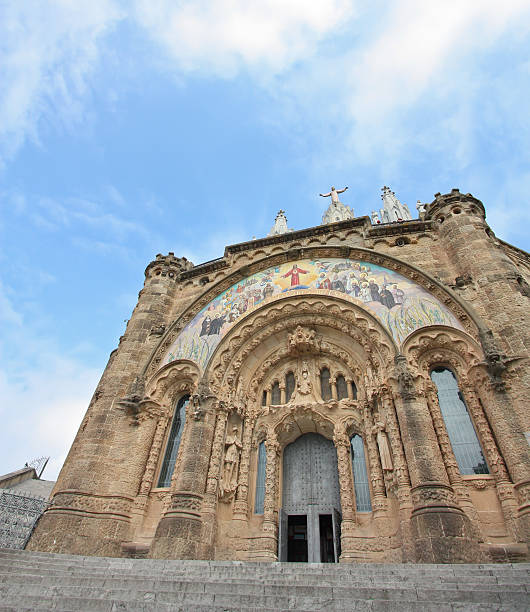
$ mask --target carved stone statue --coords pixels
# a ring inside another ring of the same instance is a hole
[[[325,194],[320,193],[319,195],[323,197],[330,197],[331,195],[331,199],[332,203],[339,203],[339,199],[338,194],[345,192],[348,188],[347,186],[344,188],[340,190],[336,190],[334,186],[332,186],[330,192]]]
[[[237,485],[237,468],[242,445],[239,438],[238,427],[234,426],[232,429],[232,433],[227,435],[225,442],[226,451],[225,452],[223,476],[220,485],[220,494],[221,496],[234,491]]]
[[[301,372],[301,376],[298,382],[297,387],[298,392],[302,395],[309,395],[312,390],[312,384],[310,380],[309,374],[309,370],[306,362],[304,362],[302,368]]]
[[[307,361],[303,361],[299,369],[296,383],[296,387],[289,403],[298,405],[312,403],[318,401],[314,393],[313,384],[309,365]]]
[[[393,471],[393,465],[388,438],[385,428],[385,426],[381,421],[377,421],[372,431],[376,436],[376,438],[380,456],[382,468],[385,471]]]

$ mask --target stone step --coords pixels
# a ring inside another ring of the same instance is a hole
[[[62,584],[87,584],[87,580],[94,584],[115,580],[120,583],[135,583],[139,581],[143,584],[182,582],[204,582],[230,584],[258,584],[269,587],[286,585],[302,587],[317,584],[324,586],[346,586],[350,587],[365,586],[379,587],[400,585],[427,588],[487,589],[491,590],[502,589],[526,590],[529,576],[475,576],[471,578],[454,576],[431,577],[419,576],[361,576],[351,575],[337,579],[332,577],[298,576],[233,576],[228,577],[175,575],[170,573],[148,575],[138,572],[73,572],[52,570],[46,567],[36,568],[22,568],[16,565],[0,568],[0,583],[26,581],[31,582],[61,581]]]
[[[259,564],[249,563],[242,565],[238,562],[205,562],[200,566],[192,565],[188,566],[185,562],[173,563],[162,561],[153,564],[151,560],[128,560],[127,566],[114,561],[121,561],[112,558],[101,559],[99,563],[94,563],[85,557],[81,557],[77,560],[62,560],[55,555],[49,558],[42,556],[37,557],[5,555],[0,553],[0,565],[9,565],[15,562],[19,565],[65,569],[72,571],[128,571],[133,568],[142,568],[142,573],[182,573],[201,576],[219,574],[227,576],[231,574],[266,575],[329,575],[334,577],[352,575],[386,575],[407,576],[412,575],[441,576],[446,575],[471,576],[498,575],[496,576],[530,575],[530,564],[503,565],[499,566],[461,565],[432,566],[428,565],[409,565],[389,566],[385,564],[362,565],[358,564],[287,564],[273,563],[266,566]]]
[[[156,610],[206,612],[236,612],[293,610],[308,611],[362,610],[372,612],[493,612],[530,611],[529,582],[530,564],[500,565],[445,565],[295,564],[198,561],[177,561],[80,557],[65,555],[0,550],[0,610],[70,610],[92,612],[108,612]]]
[[[227,579],[211,578],[205,581],[204,577],[199,580],[187,577],[164,576],[150,577],[143,575],[103,574],[75,575],[38,572],[32,573],[25,570],[23,573],[14,568],[6,572],[0,571],[0,584],[10,583],[17,584],[42,584],[59,581],[62,586],[97,586],[145,589],[162,588],[162,590],[178,590],[183,585],[200,583],[215,585],[239,585],[241,589],[249,585],[259,585],[260,589],[284,588],[297,589],[304,589],[315,585],[315,580],[294,577],[270,579],[241,577]],[[392,587],[398,585],[405,587],[420,588],[443,589],[505,591],[527,592],[528,579],[509,582],[505,578],[500,581],[495,577],[474,577],[472,581],[464,580],[460,581],[455,578],[442,578],[437,581],[427,578],[416,578],[412,577],[385,579],[378,577],[362,578],[352,576],[347,580],[335,580],[319,579],[318,586],[357,588],[368,586],[372,588]]]
[[[309,597],[267,598],[252,598],[241,596],[216,595],[208,598],[190,595],[179,599],[159,597],[141,600],[119,599],[111,592],[101,594],[99,598],[88,597],[78,594],[72,596],[56,594],[50,596],[20,595],[2,597],[2,606],[14,606],[17,610],[24,605],[31,609],[81,610],[90,612],[128,610],[175,610],[192,611],[204,610],[210,612],[220,610],[234,612],[238,610],[246,611],[255,610],[296,610],[300,612],[304,610],[374,610],[432,612],[453,612],[460,611],[496,610],[500,612],[528,612],[528,602],[492,602],[484,603],[465,601],[452,602],[434,601],[390,600],[374,599],[370,600],[350,598],[346,600]]]
[[[5,549],[0,549],[0,558],[19,559],[44,560],[48,563],[54,563],[72,565],[76,567],[94,565],[106,568],[110,566],[123,567],[133,567],[139,564],[145,568],[151,566],[158,569],[163,567],[172,570],[184,567],[187,571],[204,571],[205,567],[220,569],[254,570],[260,568],[267,572],[276,570],[282,573],[286,571],[308,569],[313,572],[341,572],[361,571],[376,572],[385,571],[401,573],[407,573],[418,570],[432,572],[453,572],[456,567],[460,573],[471,572],[511,572],[515,570],[530,571],[530,563],[504,564],[401,564],[354,563],[350,564],[296,563],[281,563],[271,562],[261,563],[238,561],[163,560],[159,559],[133,559],[113,557],[96,557]]]
[[[495,603],[505,605],[530,605],[530,597],[526,591],[513,591],[504,589],[499,591],[487,590],[440,589],[388,586],[380,588],[374,587],[329,587],[318,585],[311,587],[267,587],[257,584],[253,585],[233,583],[184,583],[177,581],[171,590],[164,590],[162,585],[155,584],[153,589],[112,588],[104,584],[97,586],[67,586],[60,583],[51,585],[24,583],[0,584],[0,596],[2,601],[6,601],[10,598],[26,595],[63,598],[76,597],[87,599],[114,599],[122,601],[154,601],[164,603],[185,603],[190,599],[210,605],[226,605],[218,600],[238,606],[249,605],[260,607],[287,607],[307,604],[321,606],[326,605],[330,602],[341,602],[345,604],[352,599],[369,601],[373,600],[412,601],[448,603],[457,602],[484,603]]]

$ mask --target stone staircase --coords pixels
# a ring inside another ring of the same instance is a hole
[[[530,564],[431,565],[379,564],[343,564],[259,563],[101,558],[0,549],[0,610],[56,610],[116,612],[129,611],[235,612],[295,610],[308,612],[341,610],[371,612],[450,612],[471,611],[528,612],[530,608],[529,582]]]

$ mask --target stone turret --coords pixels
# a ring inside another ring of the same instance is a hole
[[[121,543],[128,540],[129,522],[116,513],[116,506],[124,516],[130,516],[134,498],[138,491],[149,448],[144,441],[152,439],[156,422],[149,418],[139,434],[137,415],[144,391],[142,370],[154,347],[169,324],[180,273],[194,266],[185,258],[179,258],[170,253],[166,256],[159,254],[146,268],[144,286],[117,349],[112,352],[108,362],[56,484],[50,508],[41,518],[39,532],[28,547],[35,549],[44,547],[57,552],[71,552],[79,554],[95,554],[100,553],[116,556],[122,555]],[[128,470],[116,470],[116,462],[121,460],[118,451],[119,447],[133,449],[128,458]],[[63,507],[76,509],[76,517],[60,512]],[[87,534],[82,545],[75,535],[80,532]],[[88,480],[90,493],[78,494],[79,489],[85,489]],[[64,533],[66,537],[58,539],[56,533]]]
[[[502,244],[496,240],[486,221],[485,209],[481,201],[470,194],[463,194],[456,188],[448,194],[436,194],[434,201],[427,206],[425,221],[432,221],[455,272],[454,289],[473,306],[483,320],[487,321],[490,329],[481,333],[481,340],[486,359],[485,364],[491,380],[490,386],[495,400],[488,403],[487,414],[519,497],[518,520],[521,538],[528,538],[530,534],[530,465],[528,458],[528,447],[521,425],[527,413],[527,393],[512,393],[511,374],[507,364],[517,364],[528,356],[527,335],[528,298],[519,281],[520,275],[513,261],[508,257]],[[530,389],[530,381],[527,367],[521,369],[517,375],[520,387]]]

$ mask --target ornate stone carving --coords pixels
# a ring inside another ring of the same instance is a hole
[[[318,353],[320,350],[320,341],[317,337],[316,330],[298,325],[293,333],[289,335],[288,345],[289,353],[295,355],[303,355],[309,353]]]
[[[408,367],[406,358],[402,355],[398,355],[395,359],[397,379],[400,393],[403,399],[408,400],[416,399],[417,392],[414,379]]]
[[[426,482],[412,488],[412,499],[415,509],[427,506],[448,506],[457,507],[455,495],[451,487],[441,482]]]
[[[216,417],[216,423],[208,473],[205,498],[203,504],[203,512],[215,513],[215,502],[218,494],[220,473],[221,469],[221,463],[224,445],[225,432],[228,415],[227,411],[221,405]]]
[[[333,438],[337,453],[337,457],[339,477],[339,481],[343,519],[347,521],[355,521],[356,515],[353,494],[354,488],[352,474],[349,437],[344,424],[336,424],[335,427]]]
[[[95,495],[78,491],[74,492],[61,492],[54,496],[50,505],[49,511],[71,510],[81,513],[114,514],[126,519],[130,518],[133,502],[132,498],[113,495]]]
[[[133,424],[138,425],[139,423],[138,416],[140,412],[140,405],[145,393],[145,379],[141,376],[137,376],[129,387],[127,395],[117,401],[117,404],[120,409],[124,410],[127,415],[128,416],[132,417]]]

